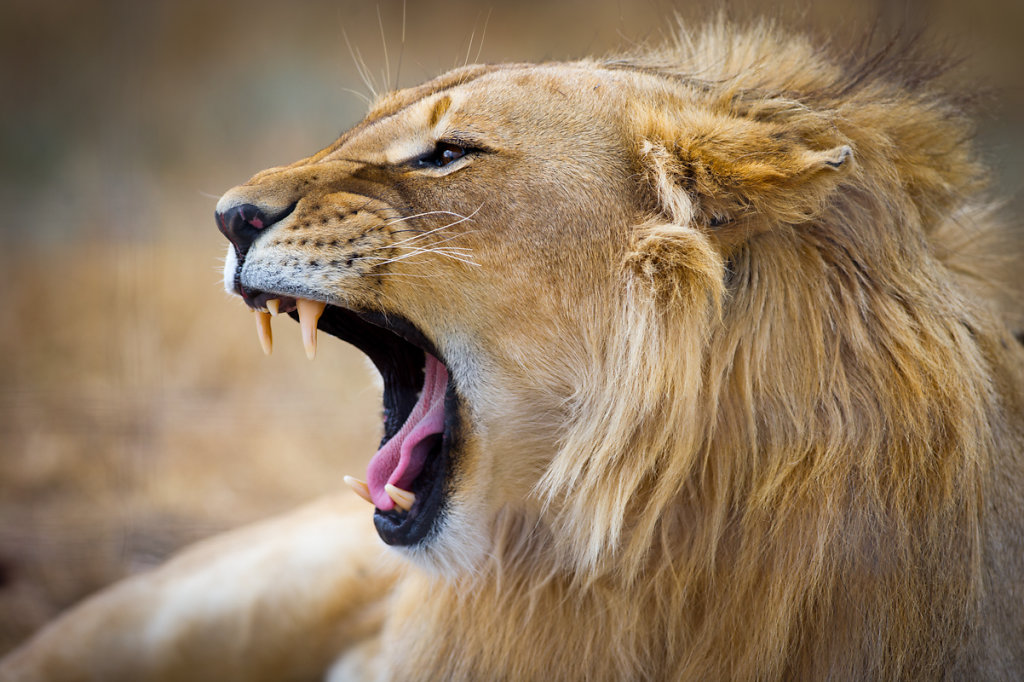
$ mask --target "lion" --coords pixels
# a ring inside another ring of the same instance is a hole
[[[379,98],[363,121],[311,157],[259,173],[219,199],[216,218],[229,244],[224,285],[255,312],[260,341],[269,352],[273,316],[295,318],[311,358],[321,331],[361,348],[383,378],[384,437],[364,476],[345,479],[373,510],[346,491],[296,513],[204,542],[157,570],[112,587],[61,617],[3,663],[3,680],[1008,680],[1024,672],[1024,353],[1000,300],[1011,300],[984,245],[1012,245],[984,195],[985,170],[970,146],[970,119],[936,81],[941,69],[894,44],[874,53],[840,54],[765,23],[740,28],[720,19],[646,53],[565,63],[472,65]]]

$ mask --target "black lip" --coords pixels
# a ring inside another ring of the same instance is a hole
[[[379,535],[386,544],[397,546],[409,546],[419,543],[436,532],[445,514],[449,497],[452,471],[452,447],[459,439],[459,402],[453,386],[450,382],[445,398],[445,425],[442,441],[439,447],[429,455],[424,469],[412,484],[416,499],[412,509],[406,513],[376,509],[374,515],[374,524]]]
[[[359,311],[328,305],[318,323],[319,329],[357,347],[373,361],[384,379],[385,427],[382,445],[400,429],[415,404],[417,391],[422,389],[423,381],[424,353],[429,353],[448,366],[435,344],[413,324],[401,316],[389,313]],[[421,542],[435,532],[445,512],[453,469],[453,449],[460,439],[460,403],[452,378],[445,396],[445,429],[440,443],[430,454],[423,470],[411,485],[417,500],[408,512],[374,510],[374,523],[382,540],[389,545],[410,546]],[[291,312],[291,316],[297,319],[297,313]]]

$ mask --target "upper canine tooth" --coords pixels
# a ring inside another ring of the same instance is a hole
[[[275,316],[279,314],[280,304],[279,299],[268,299],[266,302],[266,306],[271,315]]]
[[[256,311],[255,313],[258,336],[263,352],[269,356],[272,352],[272,341],[271,316],[268,312]]]
[[[322,302],[299,298],[296,302],[304,347],[307,357],[311,360],[315,358],[317,339],[317,323],[327,304]]]
[[[343,480],[358,496],[370,503],[373,504],[373,502],[367,483],[351,476],[344,476]]]
[[[403,511],[408,511],[413,505],[415,501],[415,494],[411,492],[399,488],[391,484],[385,484],[385,490],[394,502],[397,507]]]

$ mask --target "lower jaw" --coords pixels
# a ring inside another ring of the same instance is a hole
[[[445,514],[453,471],[452,450],[459,438],[458,397],[450,385],[445,397],[445,427],[442,440],[428,456],[423,469],[413,482],[411,491],[415,494],[416,500],[411,509],[405,512],[395,509],[388,511],[374,510],[374,523],[379,535],[384,542],[393,546],[413,546],[427,541],[439,528]]]
[[[250,297],[252,305],[265,306],[273,299],[278,302],[278,312],[286,312],[303,325],[303,334],[312,333],[314,351],[316,329],[356,346],[374,362],[384,379],[386,414],[391,414],[385,425],[385,432],[393,436],[401,426],[400,415],[408,417],[415,403],[415,378],[418,374],[422,393],[425,378],[423,372],[425,354],[430,354],[447,366],[434,344],[413,325],[399,316],[352,310],[321,303],[314,317],[302,320],[303,309],[294,297],[256,292]],[[416,497],[406,512],[396,507],[386,511],[375,507],[374,523],[383,542],[395,546],[413,546],[428,540],[439,528],[449,496],[453,470],[453,453],[460,438],[459,401],[453,382],[449,379],[444,397],[444,426],[441,440],[427,456],[422,469],[406,491]]]
[[[389,545],[410,547],[428,542],[439,528],[444,515],[453,476],[454,453],[458,451],[460,436],[459,401],[452,378],[448,384],[444,399],[444,427],[442,437],[427,457],[422,469],[408,488],[416,497],[408,512],[395,508],[385,511],[375,507],[374,524],[381,539]],[[414,364],[422,368],[423,355],[414,361],[414,355],[402,352],[381,353],[390,346],[386,340],[390,334],[396,336],[411,346],[436,357],[447,367],[445,359],[430,340],[412,324],[396,315],[385,315],[375,312],[357,312],[329,306],[320,320],[320,329],[359,348],[384,372],[381,365],[394,367],[395,359],[405,358],[400,370],[407,376],[412,373]],[[396,421],[388,431],[393,434],[402,424]],[[385,391],[390,390],[385,377]]]

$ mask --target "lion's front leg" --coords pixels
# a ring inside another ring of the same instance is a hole
[[[340,652],[376,636],[384,617],[385,597],[396,578],[400,561],[385,551],[365,513],[351,514],[345,501],[332,496],[287,515],[238,530],[195,545],[155,571],[118,583],[72,609],[0,663],[0,681],[133,680],[245,681],[319,679]]]

